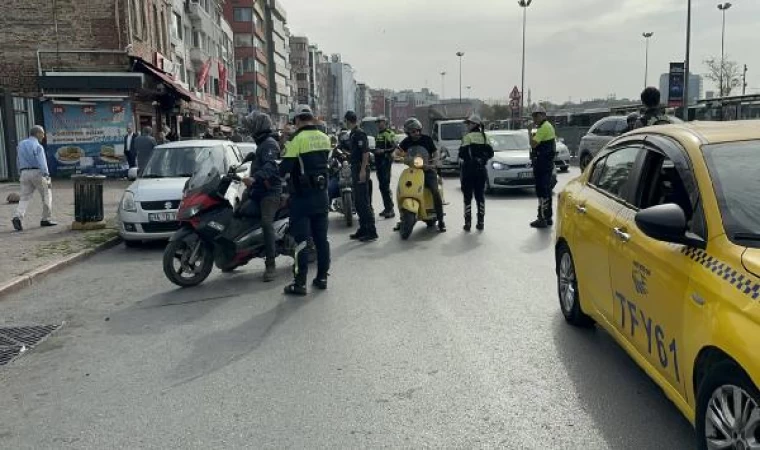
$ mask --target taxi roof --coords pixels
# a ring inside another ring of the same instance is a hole
[[[646,132],[650,133],[656,130],[657,134],[663,134],[675,138],[680,141],[687,141],[692,140],[696,137],[702,145],[751,140],[760,140],[760,120],[746,120],[742,121],[729,121],[725,122],[713,121],[696,121],[687,123],[668,125],[664,125],[644,128],[636,131]]]

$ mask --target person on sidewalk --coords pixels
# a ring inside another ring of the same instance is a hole
[[[380,217],[391,218],[395,217],[395,207],[392,196],[390,186],[393,161],[393,154],[397,146],[394,133],[387,127],[387,118],[381,115],[377,120],[379,133],[376,139],[375,162],[379,188],[384,204],[384,210],[380,213]]]
[[[132,126],[127,126],[127,134],[124,141],[124,153],[130,169],[136,167],[136,153],[134,150],[134,139],[139,135],[134,132]]]
[[[142,129],[141,135],[135,138],[133,144],[137,159],[138,175],[142,175],[157,143],[152,135],[152,128],[147,126]]]
[[[354,111],[348,111],[344,117],[347,127],[350,131],[349,138],[350,156],[356,204],[356,210],[359,217],[359,230],[350,236],[351,239],[366,242],[374,241],[378,239],[375,223],[374,214],[371,203],[371,186],[369,182],[370,176],[369,160],[370,156],[369,149],[369,141],[367,135],[358,125],[358,117]]]
[[[30,136],[18,144],[17,155],[17,166],[20,173],[20,184],[21,190],[19,203],[15,215],[12,220],[15,230],[22,231],[23,227],[22,223],[29,203],[35,191],[39,191],[42,198],[43,206],[42,218],[40,224],[43,228],[57,225],[52,219],[52,202],[50,174],[48,168],[45,151],[40,142],[45,138],[45,132],[42,126],[36,125],[30,129]]]
[[[282,192],[282,181],[279,175],[277,160],[280,154],[280,147],[274,136],[272,122],[269,116],[260,112],[252,112],[245,120],[246,127],[255,140],[257,147],[255,154],[255,159],[251,168],[251,176],[243,179],[244,184],[248,187],[251,200],[258,204],[258,210],[261,216],[261,223],[265,246],[265,272],[263,276],[263,281],[267,282],[275,280],[276,274],[275,262],[276,254],[276,240],[274,226],[274,220],[280,205],[280,199]]]

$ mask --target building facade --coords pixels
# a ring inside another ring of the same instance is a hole
[[[372,102],[371,89],[364,83],[358,83],[356,93],[356,109],[355,111],[360,118],[372,116]]]
[[[269,77],[269,95],[270,111],[274,120],[281,126],[287,122],[289,113],[292,107],[292,97],[291,74],[289,57],[290,47],[290,32],[286,25],[287,21],[287,15],[279,0],[267,0],[265,8],[266,16],[269,63],[268,67]]]
[[[291,36],[290,41],[290,51],[291,77],[293,81],[294,103],[310,105],[312,109],[316,109],[315,104],[314,80],[311,72],[309,42],[308,38],[300,36]]]
[[[392,121],[393,95],[393,91],[385,89],[377,90],[373,89],[370,91],[371,99],[371,116],[386,116]]]
[[[330,73],[331,117],[333,124],[337,125],[341,123],[347,111],[356,109],[356,93],[357,85],[354,76],[354,71],[350,64],[344,63],[338,53],[331,56]]]
[[[224,5],[224,15],[231,27],[234,35],[235,73],[238,88],[236,100],[245,104],[245,111],[257,110],[270,113],[269,78],[269,58],[267,48],[266,10],[263,0],[238,0],[234,2],[226,1]]]
[[[309,57],[310,87],[312,94],[313,101],[311,105],[317,115],[324,120],[330,120],[332,116],[331,103],[331,74],[330,69],[331,67],[330,58],[315,45],[309,46]]]

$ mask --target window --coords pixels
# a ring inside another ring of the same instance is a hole
[[[140,17],[137,12],[137,8],[136,1],[130,1],[129,4],[130,10],[130,14],[132,23],[131,23],[134,34],[140,35],[141,31]]]
[[[296,75],[296,80],[301,81],[306,81],[308,76],[306,73],[299,73],[297,74]]]
[[[596,163],[594,167],[590,182],[601,190],[621,199],[626,199],[628,195],[628,189],[631,183],[629,182],[631,173],[638,157],[642,150],[638,147],[625,147],[625,148],[614,150],[604,158]]]
[[[605,119],[596,125],[593,134],[600,136],[615,136],[615,126],[616,124],[614,120],[609,120]]]
[[[202,49],[202,44],[201,33],[198,31],[193,31],[193,47],[197,48]]]
[[[219,79],[214,78],[213,81],[213,94],[218,97],[221,95]]]
[[[225,145],[225,157],[227,166],[238,165],[241,161],[238,154],[232,146]]]
[[[615,136],[618,136],[624,133],[628,130],[628,126],[627,119],[615,119],[615,128],[614,132]]]
[[[177,63],[179,78],[181,82],[186,82],[185,65],[183,58],[177,57]]]
[[[155,49],[161,49],[160,34],[160,30],[159,17],[157,9],[155,4],[152,9],[153,14],[154,28],[153,45]]]
[[[180,40],[183,40],[183,32],[184,30],[181,16],[175,12],[172,15],[172,22],[171,27],[172,25],[171,32],[173,37]]]
[[[256,68],[256,63],[255,59],[251,57],[248,57],[243,60],[243,68],[244,72],[249,73],[255,72]]]
[[[253,12],[252,8],[233,8],[233,17],[234,21],[239,22],[253,22]]]
[[[234,33],[234,39],[235,47],[253,47],[253,35],[245,33]]]
[[[241,75],[244,73],[243,60],[236,60],[236,74],[240,76]]]

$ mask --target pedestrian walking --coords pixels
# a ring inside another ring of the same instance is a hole
[[[137,159],[138,175],[142,175],[157,143],[152,135],[152,128],[147,126],[142,129],[141,135],[135,138],[133,144]]]
[[[397,146],[394,133],[387,126],[387,118],[381,115],[377,120],[379,133],[376,139],[375,162],[379,188],[384,204],[384,210],[380,213],[380,217],[391,218],[395,217],[394,204],[392,197],[390,186],[393,161],[393,154]]]
[[[350,131],[349,138],[350,156],[357,212],[359,219],[359,230],[350,236],[351,239],[366,242],[377,240],[378,236],[376,231],[374,214],[371,203],[371,192],[369,162],[370,157],[368,136],[358,125],[358,116],[352,111],[348,111],[344,117],[347,127]]]
[[[546,228],[553,225],[553,205],[552,180],[554,172],[554,161],[556,154],[556,133],[552,124],[547,120],[546,111],[538,106],[532,113],[532,117],[537,129],[531,141],[531,157],[535,182],[536,193],[539,201],[537,219],[529,225],[534,228]]]
[[[291,193],[290,218],[290,231],[296,243],[294,271],[294,281],[285,288],[285,294],[302,296],[307,294],[306,283],[308,272],[309,253],[307,249],[309,235],[313,238],[317,254],[317,274],[311,285],[322,290],[327,289],[327,279],[330,266],[330,247],[327,239],[329,202],[328,197],[328,158],[331,150],[329,137],[316,127],[314,114],[308,105],[299,105],[296,110],[295,122],[298,129],[286,146],[285,151],[280,167],[280,175],[289,177],[289,184]]]
[[[139,134],[134,132],[132,126],[127,126],[127,133],[124,140],[124,153],[130,168],[136,167],[136,153],[134,150],[134,140]]]
[[[42,198],[43,208],[40,226],[49,227],[57,225],[52,219],[52,205],[51,182],[45,151],[40,142],[45,138],[45,132],[43,127],[36,125],[30,129],[29,138],[20,142],[17,149],[17,166],[20,173],[20,200],[12,222],[15,230],[23,231],[23,220],[30,201],[35,191],[39,192]]]
[[[484,230],[485,206],[485,188],[487,177],[486,163],[494,156],[493,146],[485,133],[483,121],[478,115],[473,114],[464,122],[470,131],[462,139],[458,157],[462,161],[461,172],[461,187],[464,199],[464,231],[471,231],[472,215],[471,203],[474,195],[477,205],[477,223],[476,228],[480,231]]]

